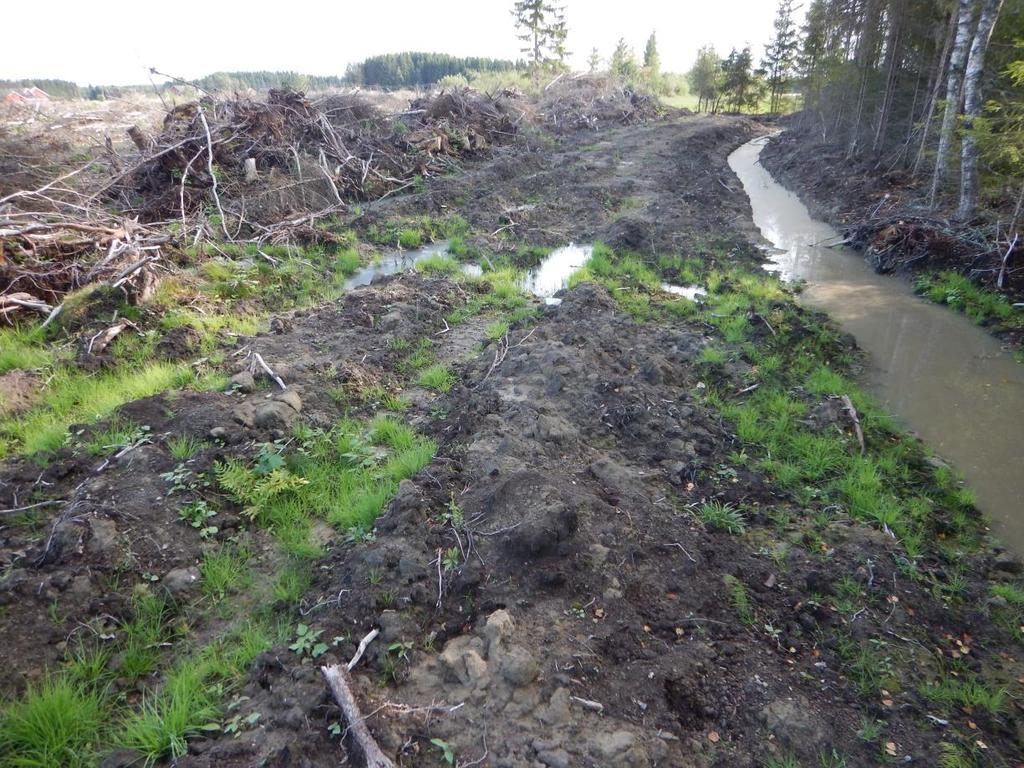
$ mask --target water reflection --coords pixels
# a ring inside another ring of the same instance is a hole
[[[847,248],[826,246],[840,239],[830,226],[813,218],[796,196],[779,185],[757,161],[766,140],[759,139],[742,146],[728,160],[750,197],[755,223],[777,251],[768,253],[773,265],[787,280],[802,279],[808,282],[801,301],[829,313],[869,353],[872,364],[865,373],[866,385],[895,415],[963,473],[1004,543],[1024,553],[1024,462],[1019,447],[1024,428],[1024,368],[1003,351],[995,339],[952,311],[917,298],[906,280],[876,275],[859,254]]]

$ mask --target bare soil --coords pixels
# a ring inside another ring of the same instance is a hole
[[[1013,578],[1020,564],[1000,553],[978,555],[965,564],[965,600],[951,604],[898,575],[895,540],[859,524],[833,521],[822,535],[825,551],[814,551],[797,525],[781,533],[769,523],[773,511],[794,506],[757,471],[717,472],[740,445],[727,424],[702,405],[703,373],[694,361],[712,337],[709,328],[684,322],[637,323],[602,288],[586,284],[566,293],[560,306],[540,306],[540,319],[492,342],[480,317],[446,332],[445,314],[467,300],[463,288],[446,279],[403,274],[353,291],[333,304],[277,317],[270,332],[239,341],[236,350],[257,349],[301,398],[297,409],[268,386],[249,391],[167,394],[129,404],[121,413],[149,427],[153,440],[110,462],[69,447],[44,469],[22,459],[0,469],[0,508],[27,506],[40,485],[58,505],[37,507],[31,523],[0,521],[0,606],[0,689],[11,696],[58,662],[87,622],[125,617],[133,591],[170,589],[200,637],[215,635],[219,625],[191,576],[202,553],[234,537],[253,552],[253,568],[272,574],[281,562],[270,534],[248,526],[237,507],[219,515],[217,536],[205,541],[178,517],[179,499],[169,497],[165,474],[178,465],[158,438],[169,433],[193,435],[209,444],[187,463],[197,476],[225,456],[253,456],[261,442],[285,436],[290,422],[329,427],[346,411],[327,392],[350,381],[405,382],[411,405],[404,418],[439,442],[439,454],[424,471],[402,484],[368,542],[354,544],[326,528],[314,584],[301,603],[302,620],[342,640],[314,662],[279,647],[260,656],[244,687],[240,714],[261,713],[257,726],[240,733],[195,740],[177,766],[337,766],[349,757],[329,728],[339,717],[316,667],[347,660],[371,627],[382,632],[355,673],[357,698],[383,751],[405,766],[443,766],[442,739],[462,766],[762,766],[771,755],[795,754],[808,766],[836,752],[858,766],[897,762],[937,766],[944,728],[973,729],[1002,766],[1014,764],[1022,754],[1017,699],[1004,715],[957,711],[952,727],[927,718],[932,710],[915,689],[895,690],[877,700],[860,694],[839,659],[838,631],[857,638],[886,632],[903,657],[944,655],[970,642],[968,665],[996,667],[1011,681],[1022,675],[1014,642],[990,624],[985,605],[989,579]],[[737,263],[757,263],[746,199],[724,161],[729,151],[761,128],[742,119],[672,117],[651,124],[577,135],[525,155],[502,153],[412,195],[367,206],[364,224],[395,214],[460,212],[477,231],[550,244],[598,239],[644,253],[677,251]],[[454,366],[460,380],[448,395],[435,395],[407,382],[394,341],[434,339],[437,358]],[[757,510],[742,537],[706,529],[687,507],[711,498]],[[850,620],[834,607],[841,575],[863,587],[872,607]],[[857,736],[865,721],[881,720],[895,751],[887,754]],[[738,615],[726,576],[745,584],[756,622]],[[458,549],[458,567],[441,565],[449,549]],[[104,764],[130,766],[131,754]],[[739,372],[721,374],[739,389]],[[456,506],[463,524],[447,522]]]

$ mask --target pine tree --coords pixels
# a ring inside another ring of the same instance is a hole
[[[761,65],[765,68],[770,95],[770,112],[780,112],[782,96],[791,81],[800,43],[798,32],[793,17],[795,0],[780,0],[774,24],[774,37],[766,47],[766,53]]]
[[[643,58],[643,67],[645,75],[652,86],[657,86],[660,76],[660,56],[657,49],[656,33],[652,32],[646,43]]]
[[[525,54],[536,77],[544,66],[556,63],[562,64],[569,53],[565,46],[568,32],[563,7],[546,0],[516,0],[511,12],[518,32],[518,38],[523,44],[521,51]]]
[[[722,83],[722,90],[734,112],[741,112],[743,109],[756,106],[759,100],[758,85],[757,79],[752,70],[753,62],[751,50],[749,46],[740,51],[733,49],[722,65],[723,78]]]
[[[628,46],[624,38],[620,38],[612,55],[610,62],[610,72],[617,77],[627,81],[635,79],[639,71],[634,52],[632,48]]]
[[[593,74],[597,72],[600,68],[602,60],[600,53],[597,47],[594,47],[591,52],[588,58],[588,68],[590,73]]]

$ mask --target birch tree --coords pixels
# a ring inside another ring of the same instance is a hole
[[[972,131],[974,120],[980,115],[982,107],[982,80],[985,59],[992,33],[1003,4],[1004,0],[984,0],[977,28],[971,47],[965,73],[964,93],[965,97],[961,165],[961,184],[958,217],[965,220],[972,215],[977,203],[977,170],[978,150],[976,138]]]
[[[939,142],[929,195],[929,207],[934,208],[943,182],[953,141],[961,97],[963,77],[974,18],[974,3],[970,0],[959,0],[957,31],[948,68],[945,107],[939,137]]]

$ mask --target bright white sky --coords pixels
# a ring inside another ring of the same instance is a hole
[[[0,78],[50,77],[73,80],[82,85],[146,83],[148,66],[189,79],[220,70],[290,70],[309,74],[342,75],[347,64],[374,54],[414,50],[515,59],[520,55],[510,12],[512,0],[278,0],[173,0],[169,3],[150,0],[8,0],[2,13],[5,36],[0,51]],[[590,50],[596,46],[606,59],[621,36],[640,54],[650,31],[656,31],[664,71],[686,71],[700,46],[711,42],[721,52],[750,43],[758,60],[770,35],[776,0],[565,0],[573,67],[583,69]]]

